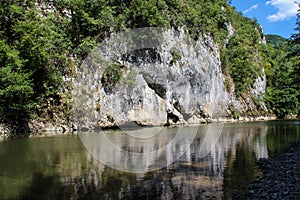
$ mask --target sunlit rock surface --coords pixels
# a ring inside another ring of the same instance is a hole
[[[161,32],[158,44],[154,41],[149,45],[142,46],[142,49],[129,48],[124,51],[116,52],[120,41],[115,42],[115,38],[109,39],[105,48],[102,47],[95,51],[94,55],[100,54],[107,60],[111,60],[121,65],[122,77],[116,84],[110,84],[103,81],[104,71],[105,66],[94,64],[99,61],[92,56],[88,58],[78,71],[77,80],[75,84],[75,99],[79,99],[81,95],[86,99],[78,101],[76,113],[80,113],[80,106],[83,108],[82,113],[78,118],[80,123],[94,126],[98,125],[102,127],[120,125],[132,122],[143,125],[159,125],[169,123],[202,123],[201,119],[207,117],[216,117],[225,115],[227,95],[224,89],[218,47],[212,40],[206,38],[197,42],[193,41],[187,36],[183,30],[166,30]],[[91,112],[85,114],[87,110]]]
[[[206,123],[211,118],[216,119],[223,117],[227,117],[231,114],[228,105],[233,105],[237,111],[245,112],[244,106],[245,102],[240,102],[231,91],[227,92],[224,86],[224,77],[221,70],[220,54],[218,45],[207,36],[196,41],[192,40],[183,29],[176,29],[165,30],[148,28],[150,29],[138,29],[132,32],[113,35],[96,48],[78,69],[73,91],[74,97],[74,109],[75,119],[80,127],[90,128],[99,126],[106,127],[125,125],[131,123],[142,125],[186,124],[193,124]],[[252,92],[257,96],[264,93],[265,85],[265,76],[257,78]]]

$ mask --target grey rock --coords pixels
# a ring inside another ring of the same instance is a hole
[[[221,70],[221,65],[219,47],[210,37],[206,36],[197,41],[192,41],[182,28],[177,30],[173,29],[159,32],[159,38],[137,50],[133,44],[124,42],[124,38],[136,39],[125,34],[119,42],[118,35],[103,42],[102,46],[94,50],[77,71],[77,76],[74,85],[74,106],[75,120],[79,127],[106,127],[121,126],[133,122],[138,125],[190,124],[197,124],[210,122],[215,119],[228,117],[227,109],[229,104],[233,105],[240,114],[246,110],[251,110],[251,103],[238,100],[233,93],[228,93],[224,87],[224,77]],[[112,64],[119,65],[122,78],[115,82],[108,82],[109,78],[104,78],[105,69]],[[262,76],[258,78],[253,87],[252,93],[259,96],[264,94],[265,86],[265,76],[263,71]],[[150,29],[146,34],[153,35]]]

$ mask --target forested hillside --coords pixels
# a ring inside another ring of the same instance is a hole
[[[72,100],[71,95],[72,85],[71,78],[75,76],[76,68],[86,57],[93,48],[111,33],[135,28],[146,27],[184,28],[193,39],[197,41],[208,35],[217,43],[221,53],[222,71],[225,77],[225,84],[229,92],[233,88],[237,98],[246,99],[248,93],[258,76],[263,75],[263,68],[267,76],[267,91],[264,97],[256,97],[252,99],[258,106],[260,102],[265,102],[269,113],[273,113],[280,117],[299,113],[299,72],[300,61],[299,46],[293,43],[299,43],[300,28],[298,15],[297,32],[291,40],[287,41],[276,36],[267,36],[267,40],[270,44],[265,45],[263,33],[260,26],[255,20],[244,17],[239,13],[225,0],[212,0],[208,1],[200,0],[96,0],[8,0],[1,1],[0,12],[1,23],[0,32],[0,122],[8,125],[18,132],[26,132],[29,121],[48,121],[66,123],[72,122]],[[232,107],[232,117],[237,117],[238,113]]]
[[[267,65],[265,66],[267,78],[267,87],[265,100],[269,109],[275,113],[278,117],[282,118],[289,114],[299,114],[299,78],[300,74],[299,67],[299,58],[300,47],[299,43],[294,40],[288,40],[276,35],[266,35],[266,37],[268,44],[266,47],[264,56],[267,63]]]

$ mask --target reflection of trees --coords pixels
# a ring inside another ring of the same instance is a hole
[[[23,200],[37,200],[42,199],[46,200],[55,199],[60,199],[61,185],[60,181],[58,176],[45,176],[44,174],[40,173],[35,173],[32,175],[32,179],[31,183],[26,189],[23,194],[20,195],[20,199]],[[65,193],[64,196],[70,196]]]
[[[228,129],[223,129],[223,135],[225,140],[231,140],[231,147],[225,151],[225,158],[224,179],[223,185],[225,198],[226,197],[230,196],[232,192],[243,192],[247,190],[248,184],[256,179],[261,173],[255,163],[258,158],[272,156],[280,151],[288,145],[290,141],[300,140],[299,126],[293,125],[286,121],[284,122],[264,122],[256,123],[253,125],[249,124],[234,125],[232,130]],[[226,136],[227,133],[229,137]]]
[[[0,161],[1,162],[0,169],[0,199],[13,199],[24,196],[24,199],[30,193],[39,193],[36,189],[40,184],[40,187],[46,187],[50,190],[56,185],[60,188],[60,182],[69,181],[73,178],[82,174],[83,168],[87,168],[89,164],[86,155],[85,150],[82,146],[77,136],[58,136],[60,137],[37,138],[33,138],[8,141],[0,144],[0,150],[1,154]]]
[[[288,123],[284,122],[274,123],[269,127],[268,134],[266,138],[267,143],[268,151],[270,154],[270,156],[278,155],[281,150],[288,147],[289,143],[293,141],[300,141],[300,126],[299,121],[291,121]]]
[[[263,157],[267,157],[268,155],[267,147],[266,142],[266,138],[268,127],[262,124],[256,123],[256,126],[246,125],[248,124],[236,125],[232,127],[235,129],[225,129],[223,136],[227,134],[232,136],[226,138],[231,140],[231,147],[225,153],[225,165],[224,169],[223,182],[224,198],[226,199],[230,197],[233,192],[243,192],[247,190],[248,184],[256,179],[261,173],[255,163],[257,159]]]
[[[238,143],[237,146],[234,158],[230,151],[228,155],[227,155],[229,159],[228,159],[226,163],[226,167],[224,169],[224,179],[223,183],[224,187],[224,194],[225,196],[229,195],[233,192],[237,192],[246,191],[249,183],[254,181],[257,176],[261,175],[259,168],[255,166],[256,158],[255,154],[250,146],[244,143]]]

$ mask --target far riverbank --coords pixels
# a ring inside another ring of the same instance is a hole
[[[58,123],[44,122],[37,122],[36,120],[32,120],[29,124],[29,130],[25,133],[20,134],[19,137],[32,137],[39,136],[37,137],[43,136],[60,135],[69,133],[73,133],[77,131],[77,126],[72,123],[62,123],[56,122]],[[213,119],[209,118],[202,121],[198,123],[188,124],[172,124],[171,126],[176,125],[174,126],[181,125],[203,125],[211,123],[230,123],[247,122],[264,121],[277,120],[276,116],[266,116],[250,117],[246,116],[248,117],[241,117],[237,119],[229,118],[223,118]],[[8,127],[4,124],[0,124],[0,141],[6,138],[10,138],[12,136],[9,127]],[[111,127],[114,128],[116,127]]]

